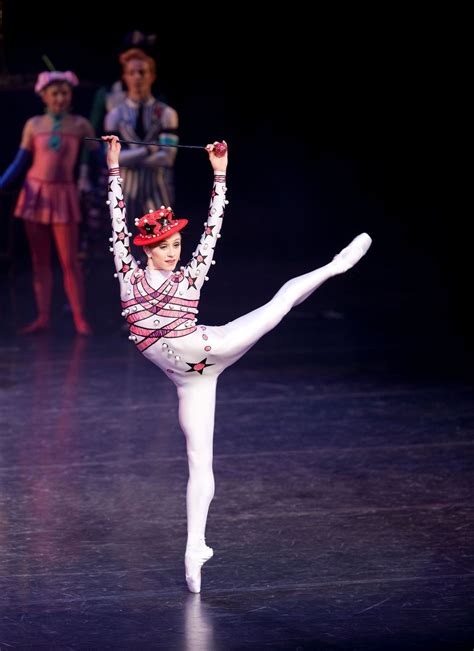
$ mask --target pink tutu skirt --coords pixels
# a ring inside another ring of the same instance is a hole
[[[78,190],[75,182],[49,182],[27,177],[19,195],[15,210],[15,216],[25,220],[43,224],[64,224],[77,223],[81,221],[81,215]]]

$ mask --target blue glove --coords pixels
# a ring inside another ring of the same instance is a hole
[[[2,176],[0,176],[0,191],[12,183],[30,167],[32,158],[31,152],[27,149],[19,148],[18,152],[14,160],[10,165]]]

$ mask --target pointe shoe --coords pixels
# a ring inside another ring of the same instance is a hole
[[[212,548],[205,545],[201,548],[203,549],[186,551],[185,558],[185,577],[189,591],[193,593],[200,593],[201,589],[201,566],[212,557],[214,553]]]
[[[367,233],[362,233],[353,239],[352,242],[333,258],[331,265],[336,269],[336,273],[342,273],[353,267],[365,254],[368,250],[372,242],[372,240]]]
[[[41,318],[37,318],[32,322],[21,328],[17,331],[19,335],[33,334],[45,331],[50,328],[50,322]]]

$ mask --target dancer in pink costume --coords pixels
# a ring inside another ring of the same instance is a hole
[[[201,289],[214,262],[213,254],[222,226],[226,200],[226,173],[228,158],[226,147],[223,157],[221,143],[210,144],[206,148],[214,174],[210,205],[202,236],[190,262],[176,270],[181,250],[181,230],[188,222],[184,219],[176,219],[171,209],[165,206],[134,221],[139,233],[134,239],[134,243],[143,247],[148,259],[146,270],[141,270],[131,253],[118,163],[120,147],[116,136],[103,136],[108,143],[109,189],[108,200],[112,224],[111,251],[114,257],[124,316],[129,324],[130,338],[142,354],[161,369],[176,384],[179,403],[179,421],[186,439],[189,474],[186,499],[187,509],[187,542],[185,554],[185,576],[190,592],[201,592],[201,566],[213,556],[213,550],[205,544],[205,529],[209,507],[214,495],[213,456],[213,438],[216,386],[219,375],[239,359],[265,334],[274,328],[290,310],[311,295],[322,283],[354,266],[367,251],[372,239],[365,232],[359,235],[326,265],[285,283],[272,299],[261,307],[223,326],[198,325],[197,316]]]
[[[21,335],[50,329],[53,274],[51,262],[51,239],[54,239],[63,274],[65,291],[72,311],[76,332],[81,335],[88,335],[92,332],[85,316],[85,302],[82,272],[78,259],[80,210],[79,196],[74,172],[84,137],[94,137],[93,127],[87,119],[70,112],[73,89],[80,82],[72,71],[44,71],[39,74],[34,90],[44,102],[45,114],[32,117],[25,123],[19,150],[14,161],[0,178],[0,189],[6,187],[27,171],[26,175],[15,209],[15,216],[23,219],[31,253],[34,291],[38,315],[34,321],[20,330]],[[86,145],[92,149],[99,147],[98,143],[91,142]]]

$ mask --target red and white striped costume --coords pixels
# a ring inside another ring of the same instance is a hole
[[[212,264],[215,246],[220,235],[224,215],[226,186],[224,174],[215,173],[210,205],[202,236],[190,262],[178,271],[141,270],[131,254],[119,170],[110,169],[109,186],[109,201],[112,224],[112,247],[117,275],[119,279],[123,313],[130,326],[130,336],[141,353],[167,374],[177,387],[180,424],[186,437],[189,471],[187,502],[188,536],[186,558],[186,570],[189,589],[194,592],[200,591],[200,567],[213,553],[205,544],[205,529],[208,509],[214,493],[212,462],[215,398],[217,379],[221,372],[236,361],[266,333],[276,326],[292,307],[302,302],[326,280],[349,269],[365,254],[371,243],[370,237],[364,233],[358,236],[327,265],[288,281],[267,304],[223,326],[206,326],[197,323],[200,293]]]

